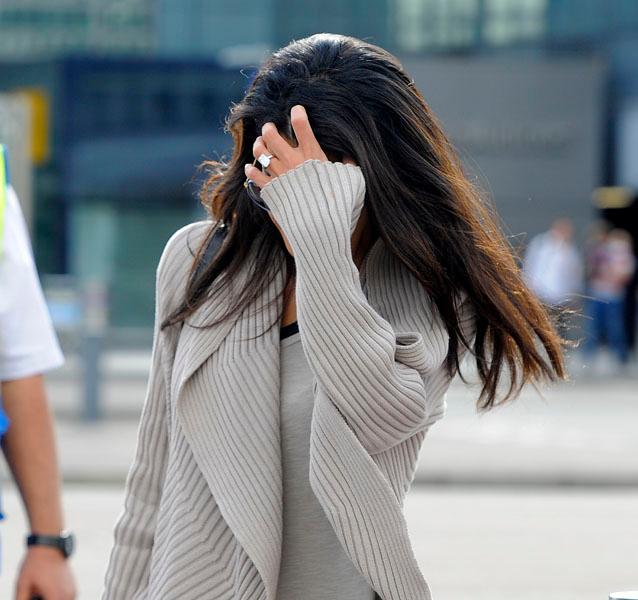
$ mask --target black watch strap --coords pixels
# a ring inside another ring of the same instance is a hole
[[[64,557],[67,558],[72,554],[74,547],[74,536],[69,532],[64,531],[59,536],[51,535],[47,535],[32,533],[27,537],[27,546],[38,545],[44,545],[57,548],[61,551]]]

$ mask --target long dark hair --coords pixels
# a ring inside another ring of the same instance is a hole
[[[203,249],[221,222],[228,226],[227,239],[215,260],[189,283],[182,304],[164,321],[163,327],[182,322],[207,300],[215,270],[222,268],[228,283],[242,266],[252,248],[256,251],[252,275],[224,318],[244,308],[269,282],[284,259],[288,278],[294,273],[294,261],[286,252],[280,233],[266,213],[250,201],[244,186],[244,164],[254,161],[252,146],[264,123],[271,121],[288,140],[295,140],[289,121],[290,108],[298,103],[305,107],[316,138],[329,157],[351,156],[361,168],[366,182],[366,203],[371,230],[381,236],[387,248],[418,278],[434,303],[451,337],[446,365],[451,375],[459,371],[459,351],[461,342],[473,352],[482,388],[478,401],[478,409],[488,409],[518,395],[524,383],[566,378],[562,346],[569,343],[558,335],[551,313],[524,284],[515,252],[503,234],[494,210],[465,176],[457,154],[425,100],[396,57],[377,46],[349,36],[321,33],[297,40],[278,50],[262,65],[242,100],[232,106],[225,125],[235,141],[231,162],[206,161],[211,173],[201,190],[200,199],[217,222],[197,253],[192,270],[196,270]],[[463,338],[456,306],[459,289],[468,293],[476,312],[474,344]],[[503,397],[497,398],[498,386],[507,367],[510,385]]]

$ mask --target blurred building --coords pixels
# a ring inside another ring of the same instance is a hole
[[[170,55],[209,56],[216,54],[219,59],[235,64],[246,64],[260,59],[273,50],[288,43],[293,38],[301,38],[320,31],[341,32],[360,37],[367,37],[384,46],[391,44],[392,33],[390,15],[392,3],[388,0],[267,0],[260,2],[245,0],[158,0],[156,13],[159,51]]]
[[[57,0],[53,2],[46,0],[1,0],[0,5],[0,60],[17,60],[47,58],[66,52],[128,53],[133,52],[147,53],[153,49],[155,43],[154,0]]]
[[[638,154],[638,21],[638,3],[630,0],[397,0],[394,47],[397,52],[415,55],[454,55],[466,58],[487,57],[494,59],[505,58],[523,61],[547,59],[554,60],[562,57],[579,58],[595,57],[609,68],[609,82],[605,91],[608,104],[604,119],[610,127],[602,134],[610,137],[603,140],[604,159],[603,168],[605,181],[638,187],[638,173],[636,169]]]
[[[34,165],[34,236],[39,266],[44,273],[70,273],[81,280],[98,275],[108,281],[111,291],[111,325],[121,328],[148,327],[152,319],[153,267],[170,232],[201,213],[196,196],[196,166],[206,157],[217,157],[231,148],[221,128],[230,103],[241,97],[252,70],[274,49],[316,31],[352,34],[390,49],[404,62],[461,153],[473,178],[494,198],[514,243],[525,242],[560,214],[569,214],[579,227],[592,217],[591,190],[602,185],[638,186],[638,3],[632,0],[270,0],[256,3],[240,0],[3,0],[0,4],[0,92],[23,91],[33,108],[31,157]]]
[[[111,322],[120,327],[149,325],[148,302],[153,297],[154,265],[168,236],[180,225],[203,215],[197,199],[197,165],[207,158],[217,159],[231,148],[223,130],[223,117],[230,103],[240,95],[247,79],[235,70],[227,70],[213,61],[83,56],[65,56],[54,60],[4,65],[3,84],[10,88],[37,91],[45,104],[44,130],[34,133],[46,147],[37,168],[35,225],[37,258],[44,273],[72,273],[80,284],[97,278],[110,286]]]

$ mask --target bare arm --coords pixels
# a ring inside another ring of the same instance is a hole
[[[11,423],[9,428],[2,439],[2,449],[20,492],[32,531],[43,534],[57,535],[64,528],[60,494],[60,477],[57,464],[57,453],[54,436],[53,421],[47,401],[42,375],[35,375],[30,377],[2,382],[2,391],[4,409]]]
[[[53,422],[48,404],[42,375],[35,375],[2,382],[2,393],[4,410],[10,421],[10,426],[2,438],[2,449],[20,492],[27,515],[31,532],[49,535],[58,535],[64,527],[59,474]],[[15,600],[30,600],[34,595],[69,600],[75,598],[76,592],[74,579],[67,562],[58,549],[41,545],[28,547],[16,583]]]

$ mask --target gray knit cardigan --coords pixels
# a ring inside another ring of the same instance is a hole
[[[275,600],[282,544],[282,477],[279,417],[279,326],[261,335],[282,310],[283,261],[276,277],[243,313],[211,328],[191,327],[209,322],[227,309],[228,294],[213,295],[182,327],[159,328],[159,323],[182,299],[193,257],[192,251],[211,228],[210,220],[182,227],[167,243],[157,270],[155,329],[151,371],[139,428],[136,455],[127,477],[124,508],[115,524],[114,541],[106,574],[103,600]],[[303,349],[313,372],[313,404],[308,481],[346,553],[382,600],[429,600],[432,594],[415,558],[403,513],[403,501],[413,479],[420,448],[428,428],[444,415],[450,378],[443,367],[450,337],[419,281],[376,239],[359,271],[353,260],[350,239],[364,202],[365,180],[359,166],[310,159],[264,186],[261,194],[292,246],[297,270],[296,285],[297,316]],[[473,336],[474,318],[468,297],[462,294],[459,301],[463,328]],[[249,260],[230,288],[239,290],[250,274]]]

